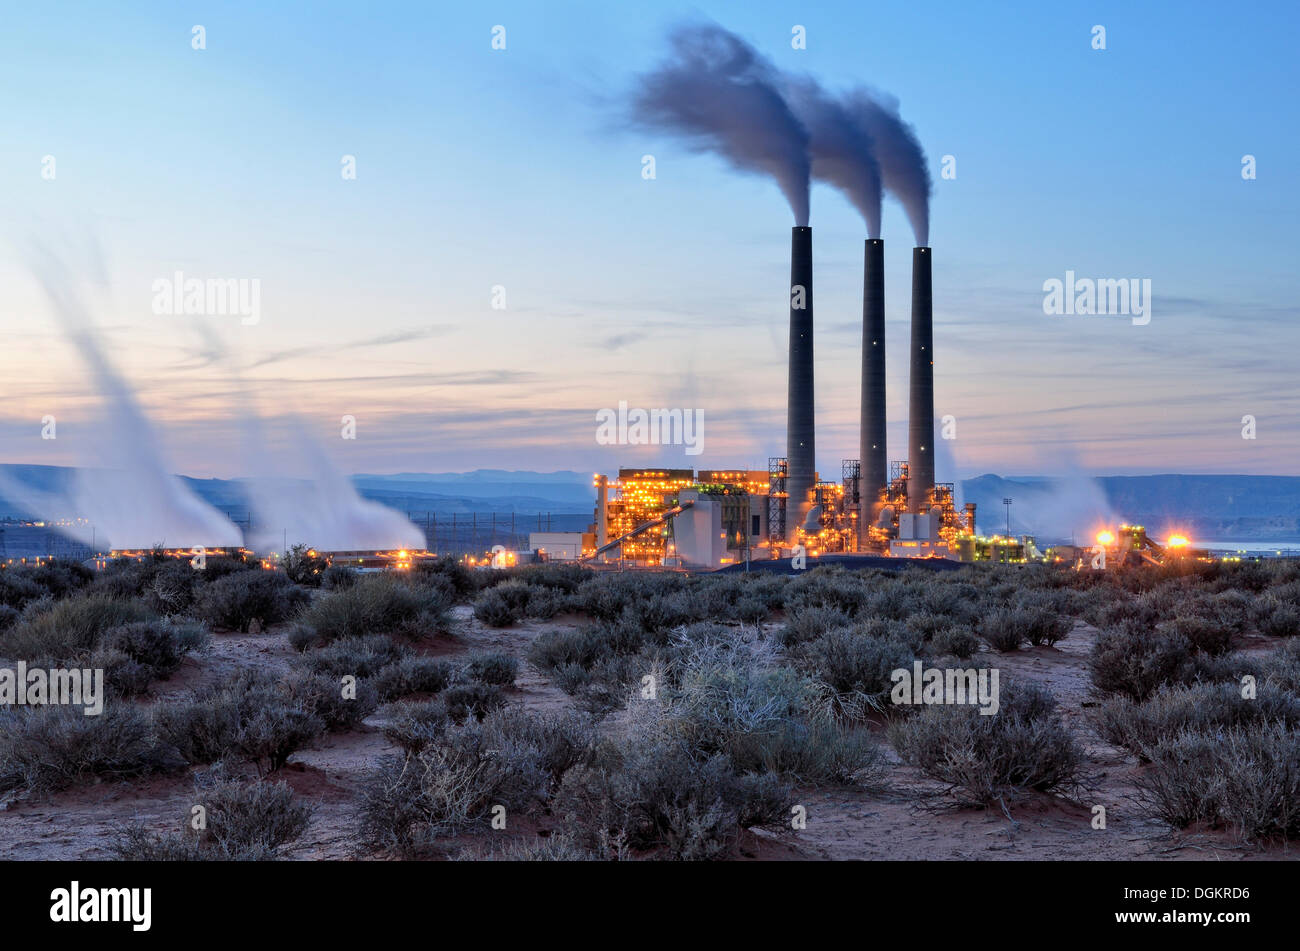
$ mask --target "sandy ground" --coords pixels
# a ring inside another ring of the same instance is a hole
[[[1027,677],[1047,685],[1057,697],[1060,712],[1085,749],[1090,777],[1087,789],[1071,800],[1033,793],[989,810],[945,806],[937,786],[887,752],[894,764],[883,790],[868,791],[852,787],[798,790],[796,799],[807,808],[807,827],[800,831],[750,832],[741,837],[736,856],[741,860],[908,859],[1234,859],[1298,857],[1293,849],[1246,847],[1224,832],[1175,832],[1142,814],[1133,801],[1137,759],[1099,740],[1087,714],[1092,703],[1086,661],[1096,631],[1079,621],[1071,635],[1053,648],[1041,647],[986,658],[1007,677]],[[185,774],[130,783],[99,782],[70,790],[46,800],[0,802],[0,857],[7,859],[109,859],[107,845],[124,825],[138,821],[157,831],[182,828],[194,798],[192,777]],[[327,736],[315,748],[298,752],[278,775],[314,808],[311,826],[287,857],[295,859],[353,859],[353,802],[362,776],[382,757],[395,751],[382,734],[383,708],[357,731]],[[280,630],[257,635],[215,634],[209,651],[189,660],[174,676],[153,686],[150,700],[171,699],[235,669],[253,666],[287,673],[294,655]],[[454,611],[454,637],[425,648],[429,653],[452,656],[479,649],[505,650],[523,659],[530,642],[543,631],[582,623],[578,618],[522,622],[508,629],[488,629],[475,620],[467,606]],[[559,711],[571,703],[568,697],[524,661],[512,699],[536,711]],[[1107,829],[1092,829],[1092,806],[1106,806]],[[554,834],[561,828],[528,826],[515,834]]]

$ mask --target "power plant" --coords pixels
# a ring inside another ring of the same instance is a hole
[[[932,248],[913,248],[909,394],[908,459],[889,462],[886,441],[884,242],[869,237],[864,245],[863,306],[859,458],[842,460],[839,481],[823,480],[815,468],[813,272],[812,231],[804,225],[792,229],[786,456],[770,458],[767,470],[620,469],[616,479],[596,474],[597,501],[593,530],[579,538],[539,537],[535,550],[562,545],[586,561],[684,568],[715,568],[761,558],[855,554],[907,558],[940,557],[961,560],[1015,560],[1024,550],[975,538],[975,505],[956,511],[953,484],[935,482]]]

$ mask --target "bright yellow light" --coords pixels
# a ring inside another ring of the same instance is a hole
[[[1174,548],[1185,547],[1189,544],[1189,540],[1185,536],[1179,535],[1172,535],[1167,541],[1168,547]]]
[[[1115,540],[1114,534],[1108,531],[1101,531],[1096,537],[1097,542],[1103,546],[1112,544]]]

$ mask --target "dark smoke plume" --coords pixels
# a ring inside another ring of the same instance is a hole
[[[809,224],[809,175],[808,134],[781,94],[777,72],[749,44],[715,24],[680,26],[671,34],[672,55],[659,68],[639,78],[632,106],[635,122],[683,135],[697,150],[715,152],[739,169],[767,174],[775,178],[793,210],[797,226]]]
[[[884,188],[900,201],[911,223],[918,246],[929,246],[929,200],[931,184],[926,157],[912,126],[904,122],[899,116],[897,100],[874,92],[857,90],[842,98],[843,109],[872,143]]]
[[[849,115],[844,105],[834,99],[812,78],[791,78],[787,85],[788,97],[808,133],[812,176],[841,190],[865,219],[869,238],[880,237],[882,190],[881,170],[875,156],[874,144],[864,128]]]

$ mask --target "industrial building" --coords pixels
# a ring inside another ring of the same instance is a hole
[[[588,557],[596,562],[714,569],[747,559],[856,553],[909,558],[940,557],[964,560],[1010,557],[1006,548],[975,539],[975,505],[957,510],[953,485],[934,481],[934,383],[931,248],[919,246],[912,251],[912,278],[908,447],[908,460],[889,462],[886,441],[884,242],[868,238],[864,247],[861,412],[858,458],[842,460],[839,480],[823,480],[815,468],[813,276],[812,230],[804,225],[792,228],[787,423],[787,455],[769,459],[768,470],[620,469],[616,479],[596,474],[595,548]]]

